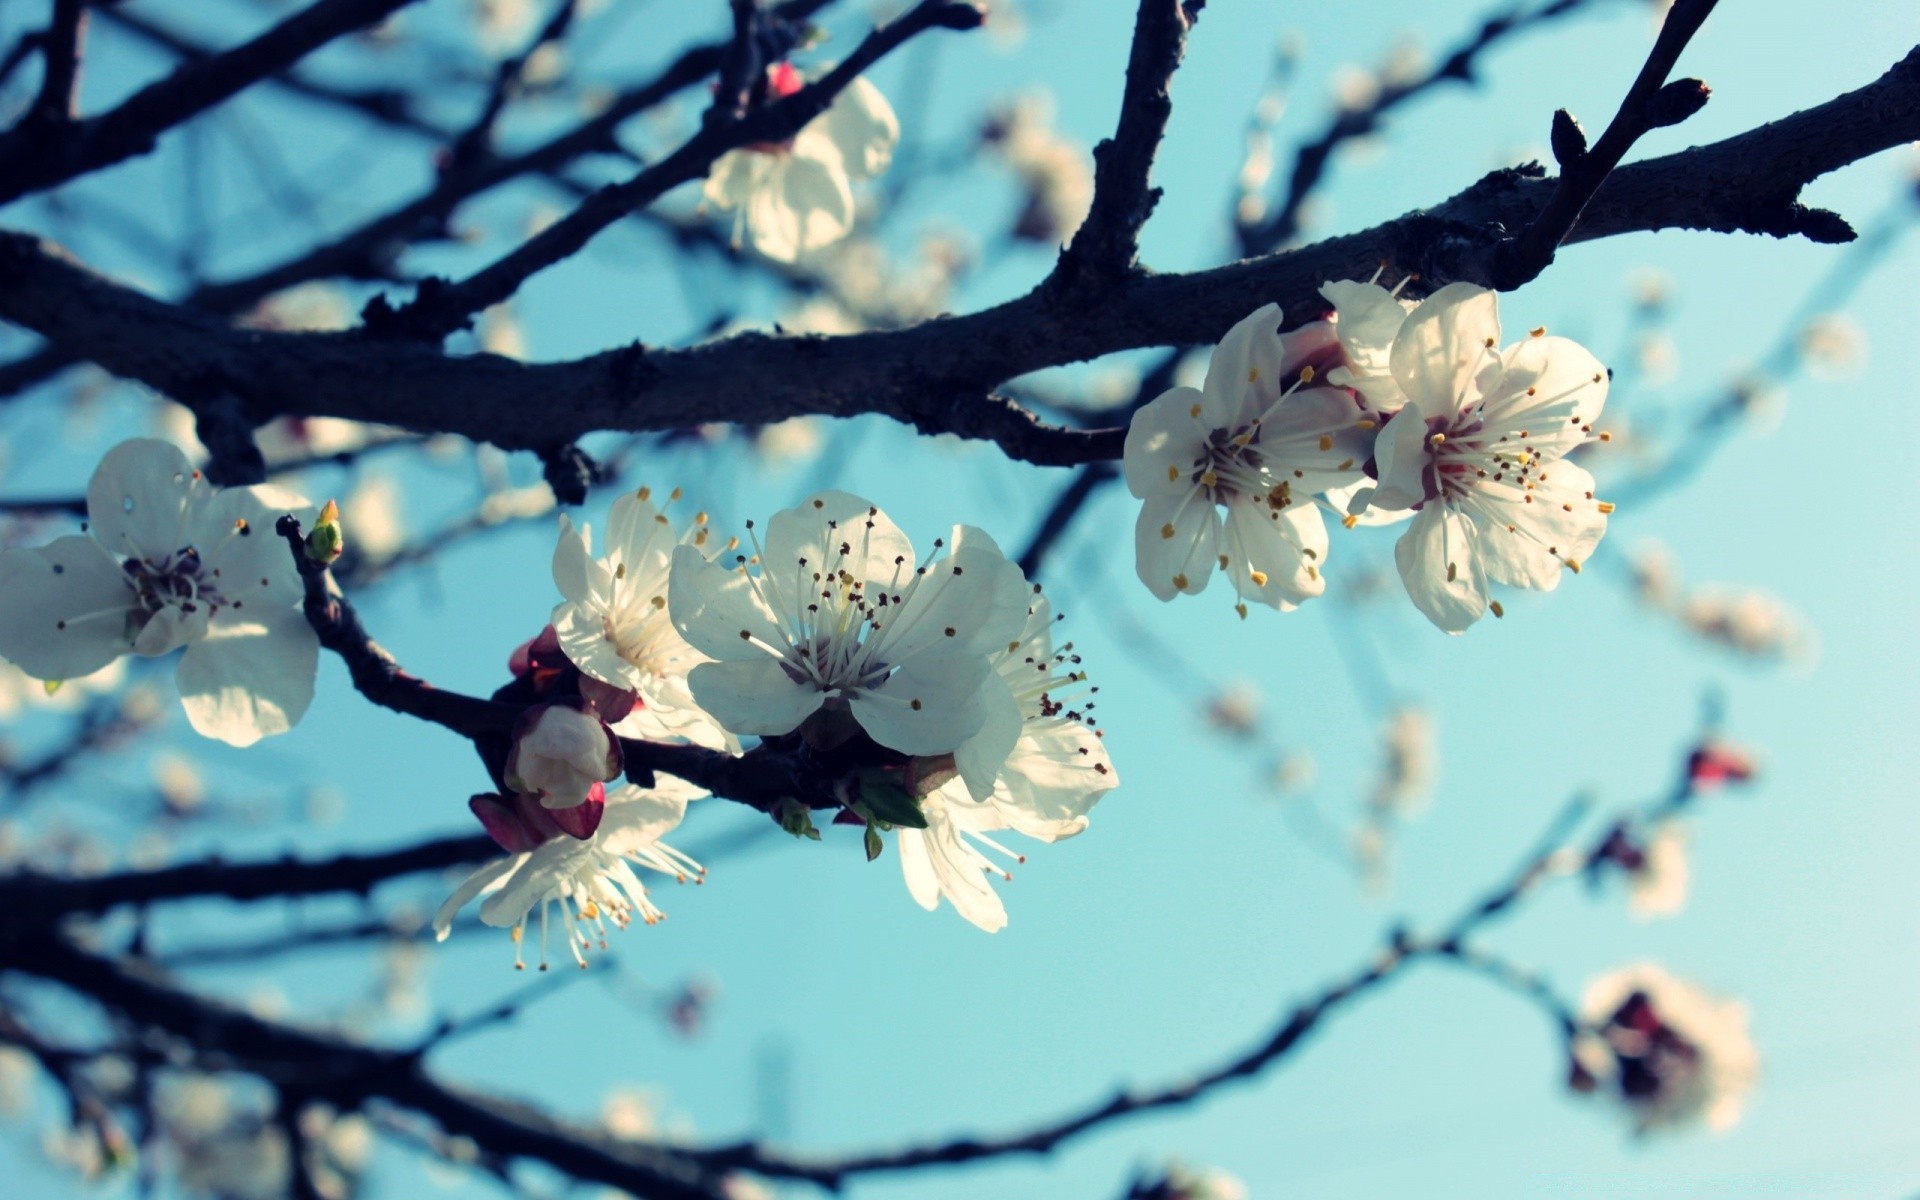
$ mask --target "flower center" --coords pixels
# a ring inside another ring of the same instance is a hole
[[[189,545],[159,560],[131,558],[122,563],[126,584],[134,592],[140,608],[135,618],[141,627],[156,614],[169,607],[189,616],[205,609],[210,617],[228,602],[219,591],[217,573],[206,570],[197,549]]]
[[[1208,434],[1202,456],[1195,459],[1191,478],[1194,483],[1204,489],[1209,499],[1218,504],[1226,504],[1243,493],[1256,494],[1267,492],[1267,483],[1263,471],[1263,454],[1252,444],[1259,433],[1257,425],[1251,424],[1232,431],[1222,428],[1213,429]]]

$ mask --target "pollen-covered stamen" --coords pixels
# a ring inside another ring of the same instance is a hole
[[[175,608],[185,614],[194,614],[204,609],[210,616],[228,604],[214,573],[206,569],[195,547],[187,546],[160,559],[129,558],[122,563],[125,584],[134,593],[139,606],[134,618],[140,626],[164,609]]]

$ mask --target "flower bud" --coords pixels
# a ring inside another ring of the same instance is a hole
[[[517,791],[540,794],[542,805],[548,809],[570,809],[587,802],[595,784],[620,776],[624,760],[618,741],[599,718],[571,704],[557,703],[530,707],[520,720],[505,769],[506,784]]]
[[[321,511],[313,527],[306,536],[304,545],[306,554],[310,561],[323,566],[329,566],[340,557],[344,549],[344,534],[338,506],[333,500],[329,500]]]

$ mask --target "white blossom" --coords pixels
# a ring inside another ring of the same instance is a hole
[[[1581,345],[1536,329],[1529,338],[1500,351],[1496,293],[1470,284],[1450,284],[1410,312],[1392,346],[1390,366],[1407,402],[1379,433],[1374,452],[1379,482],[1353,496],[1350,511],[1419,509],[1396,546],[1396,563],[1413,603],[1443,631],[1461,634],[1490,608],[1489,581],[1548,591],[1557,585],[1563,565],[1576,571],[1604,534],[1611,505],[1595,499],[1592,475],[1563,457],[1587,440],[1607,393],[1607,372]]]
[[[433,925],[437,939],[444,941],[459,910],[476,898],[485,897],[479,915],[486,924],[513,930],[517,966],[525,966],[519,952],[527,916],[537,907],[540,915],[541,967],[545,970],[551,908],[558,906],[570,953],[584,967],[584,953],[597,942],[604,950],[608,923],[623,929],[636,918],[650,925],[664,918],[631,866],[636,864],[684,880],[704,877],[704,867],[660,841],[682,822],[688,802],[707,794],[664,774],[652,790],[625,784],[607,793],[597,826],[584,839],[561,831],[524,825],[506,834],[475,805],[496,840],[521,848],[472,872],[436,912]],[[555,815],[547,810],[521,808],[520,821]]]
[[[703,189],[706,199],[720,209],[736,211],[735,243],[744,229],[761,255],[788,263],[843,238],[853,227],[855,207],[851,183],[879,175],[889,164],[900,132],[897,118],[882,94],[863,77],[857,77],[837,95],[827,109],[786,143],[750,145],[726,153],[716,161]],[[805,83],[794,68],[784,62],[768,70],[768,93],[774,100],[799,92]]]
[[[1588,986],[1581,1009],[1590,1027],[1575,1045],[1576,1061],[1586,1078],[1625,1108],[1639,1134],[1704,1120],[1712,1129],[1725,1130],[1737,1121],[1744,1099],[1758,1076],[1758,1056],[1750,1037],[1745,1005],[1716,998],[1648,963],[1607,974]]]
[[[1359,481],[1373,420],[1365,417],[1348,391],[1309,384],[1316,376],[1315,363],[1332,362],[1339,352],[1331,326],[1319,321],[1283,337],[1278,306],[1269,304],[1235,325],[1213,350],[1203,388],[1174,387],[1138,410],[1129,428],[1124,453],[1125,476],[1131,493],[1144,501],[1136,526],[1136,569],[1141,580],[1161,600],[1203,591],[1216,565],[1226,573],[1241,598],[1285,610],[1325,591],[1321,570],[1329,539],[1314,496]]]
[[[989,933],[1006,926],[1006,909],[988,881],[990,876],[1010,877],[1004,867],[985,852],[993,851],[1009,862],[1026,861],[991,835],[1006,829],[1049,843],[1076,835],[1089,825],[1088,811],[1119,781],[1089,711],[1094,705],[1077,697],[1091,694],[1070,643],[1055,650],[1051,630],[1055,618],[1050,604],[1036,589],[1021,636],[994,656],[995,675],[1017,701],[1020,722],[1015,746],[998,767],[991,794],[976,801],[961,779],[946,784],[921,799],[927,829],[898,828],[898,845],[908,891],[922,907],[932,911],[944,895],[962,917]]]
[[[1028,588],[1021,573],[984,531],[963,525],[921,566],[906,535],[876,506],[846,492],[828,491],[774,516],[754,558],[739,554],[731,566],[710,562],[691,545],[675,549],[668,606],[676,626],[695,648],[716,660],[694,667],[688,679],[696,702],[736,735],[778,736],[799,731],[821,745],[837,744],[859,728],[880,745],[907,755],[935,756],[954,752],[992,722],[998,748],[974,749],[960,767],[977,795],[992,789],[992,772],[1018,737],[1018,717],[1004,688],[988,689],[991,653],[1017,639],[1027,616]]]
[[[505,769],[506,783],[517,791],[539,795],[545,808],[570,809],[584,803],[594,785],[618,777],[623,765],[621,750],[611,731],[594,712],[565,703],[554,703],[530,708],[520,721]]]
[[[598,558],[593,555],[591,527],[575,529],[567,515],[560,516],[560,534],[553,560],[553,578],[564,599],[553,609],[551,621],[563,652],[585,675],[638,695],[634,711],[614,727],[623,736],[652,740],[684,739],[713,749],[737,749],[737,742],[695,703],[686,681],[687,672],[707,658],[693,649],[675,629],[667,608],[673,551],[680,542],[667,516],[651,502],[650,490],[643,488],[616,499],[609,514],[606,541]],[[686,542],[703,553],[711,539],[704,513],[698,514]]]
[[[103,458],[88,487],[89,533],[61,538],[44,547],[0,551],[0,652],[30,676],[49,681],[89,676],[129,652],[152,658],[185,646],[175,677],[190,723],[201,734],[240,746],[289,730],[305,712],[313,693],[319,643],[299,607],[303,592],[287,544],[274,533],[278,515],[303,510],[306,502],[275,487],[214,489],[174,446],[156,439],[123,441]]]
[[[1628,868],[1627,879],[1629,908],[1633,915],[1642,919],[1675,915],[1686,905],[1689,883],[1685,828],[1677,822],[1667,821],[1656,826],[1640,848],[1640,861]]]

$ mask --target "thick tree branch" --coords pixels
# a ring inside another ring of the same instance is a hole
[[[44,45],[43,57],[45,66],[40,90],[25,120],[47,126],[57,127],[71,120],[75,114],[82,54],[88,15],[85,0],[54,0],[52,18]]]
[[[334,39],[375,22],[415,0],[317,0],[313,4],[245,44],[214,57],[185,65],[102,115],[50,127],[43,123],[24,124],[0,136],[0,204],[150,151],[162,133],[280,71]]]
[[[510,448],[547,449],[598,429],[663,430],[720,420],[759,422],[805,413],[839,416],[882,412],[922,429],[992,439],[1012,457],[1056,466],[1119,457],[1123,431],[1073,431],[1043,425],[1015,404],[989,395],[997,383],[1026,372],[1137,347],[1208,343],[1259,304],[1277,300],[1296,324],[1323,310],[1316,289],[1329,279],[1370,277],[1384,262],[1394,276],[1416,274],[1429,288],[1459,277],[1485,283],[1490,230],[1523,228],[1545,208],[1556,186],[1536,173],[1504,170],[1427,211],[1311,246],[1203,271],[1132,279],[1097,306],[1052,304],[1043,289],[975,314],[937,319],[903,330],[831,337],[748,334],[685,350],[621,349],[566,363],[525,364],[490,355],[450,358],[433,347],[348,334],[292,334],[230,329],[213,317],[156,301],[100,278],[27,235],[0,236],[0,315],[114,372],[176,395],[218,380],[252,405],[256,420],[285,412],[393,423],[423,432],[455,432]],[[1568,243],[1667,227],[1835,238],[1851,232],[1835,216],[1797,205],[1800,187],[1831,170],[1920,136],[1920,49],[1870,85],[1739,136],[1614,170],[1582,212]]]
[[[1095,192],[1090,211],[1061,257],[1055,280],[1068,286],[1123,275],[1134,268],[1140,231],[1158,202],[1160,190],[1149,186],[1150,170],[1171,113],[1170,81],[1183,56],[1186,35],[1204,0],[1184,5],[1178,0],[1140,0],[1115,134],[1095,147]]]

